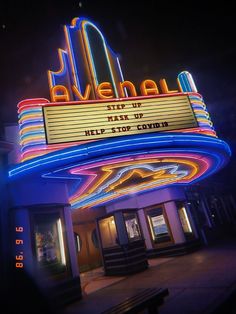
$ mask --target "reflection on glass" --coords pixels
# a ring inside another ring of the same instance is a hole
[[[57,227],[59,242],[60,251],[61,255],[60,258],[61,256],[61,263],[64,265],[66,265],[65,250],[63,238],[62,227],[61,223],[61,219],[59,219],[61,218],[57,219]]]
[[[101,236],[102,244],[103,248],[107,248],[109,247],[116,246],[118,241],[117,240],[117,232],[115,223],[114,218],[114,216],[110,216],[110,217],[102,219],[99,222],[99,228]]]
[[[74,233],[74,235],[76,250],[76,252],[80,252],[81,251],[81,247],[82,245],[81,240],[79,234],[78,235],[75,231]]]
[[[92,242],[95,248],[99,248],[99,244],[97,234],[96,229],[94,229],[91,234],[91,236]]]
[[[34,217],[34,232],[35,236],[36,256],[37,261],[39,266],[49,270],[49,272],[56,273],[64,271],[66,263],[65,250],[63,236],[61,219],[59,213],[54,213],[52,214],[36,214]]]
[[[138,240],[142,237],[141,236],[140,230],[136,213],[124,213],[124,218],[127,232],[129,240],[133,241]]]
[[[165,218],[163,214],[163,210],[160,206],[160,208],[153,209],[148,212],[148,219],[152,235],[153,240],[158,243],[170,241],[171,239],[169,234],[168,227],[166,223]]]
[[[192,233],[192,229],[188,218],[186,210],[184,206],[181,206],[178,210],[180,219],[183,229],[184,232],[187,233]]]

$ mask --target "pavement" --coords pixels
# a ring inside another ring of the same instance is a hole
[[[104,276],[102,268],[87,273],[81,274],[81,279],[83,295],[83,299],[67,306],[64,310],[62,314],[98,314],[144,288],[153,287],[169,288],[169,295],[165,299],[164,303],[159,309],[159,314],[232,314],[236,313],[236,238],[220,240],[217,244],[206,247],[203,247],[192,253],[177,257],[149,259],[149,269],[142,272],[127,276],[120,277]]]

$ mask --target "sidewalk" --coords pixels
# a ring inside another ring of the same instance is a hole
[[[77,313],[82,314],[98,314],[109,307],[122,301],[133,293],[148,287],[160,287],[169,289],[169,296],[165,298],[165,302],[160,308],[160,314],[209,314],[215,312],[218,308],[218,313],[226,314],[228,312],[219,308],[236,290],[236,239],[223,241],[214,246],[208,247],[204,247],[193,253],[183,256],[164,259],[158,258],[149,261],[149,267],[146,271],[125,277],[114,277],[113,282],[111,277],[102,277],[101,268],[92,280],[86,282],[82,280],[82,286],[84,294],[83,299],[66,307],[64,313],[67,314]],[[102,284],[98,284],[100,280]],[[235,313],[232,310],[231,314]],[[107,284],[109,286],[103,287]]]

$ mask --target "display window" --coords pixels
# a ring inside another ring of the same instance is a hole
[[[188,232],[192,233],[192,229],[188,218],[186,210],[184,206],[183,206],[178,210],[179,214],[179,215],[183,229],[183,231],[186,233],[190,233]]]
[[[138,219],[137,214],[133,212],[134,213],[123,213],[125,224],[129,240],[132,241],[136,241],[141,239],[141,234]]]
[[[181,223],[183,230],[184,233],[187,239],[191,239],[195,236],[194,235],[191,225],[188,215],[187,210],[184,203],[182,202],[177,202],[177,204],[178,212]]]
[[[59,212],[55,213],[38,213],[33,215],[33,227],[34,231],[35,251],[36,260],[39,267],[44,270],[49,272],[51,274],[58,274],[66,271],[66,258],[64,240],[62,226],[62,220]]]
[[[152,236],[153,241],[158,244],[159,243],[161,243],[171,241],[171,238],[166,218],[165,217],[164,211],[162,206],[154,208],[153,208],[147,211],[147,216]]]
[[[108,248],[113,247],[118,245],[118,239],[116,226],[113,214],[112,216],[105,218],[99,220],[99,229],[101,237],[102,247],[104,248]]]

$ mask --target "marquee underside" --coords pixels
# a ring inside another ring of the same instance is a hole
[[[25,176],[35,176],[50,179],[66,180],[70,189],[70,202],[73,208],[83,208],[99,206],[132,194],[137,194],[173,185],[185,185],[194,183],[214,173],[223,167],[227,162],[231,153],[228,145],[223,141],[210,136],[190,134],[160,134],[151,133],[103,140],[71,147],[29,160],[15,166],[9,173],[10,178],[16,180]]]

